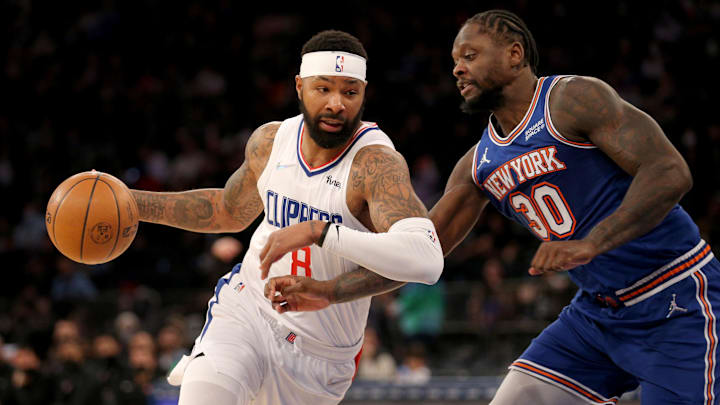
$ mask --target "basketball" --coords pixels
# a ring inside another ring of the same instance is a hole
[[[137,231],[139,218],[137,204],[130,191],[124,183],[112,175],[93,170],[74,175],[62,182],[51,195],[46,212],[46,229],[53,244],[62,254],[74,261],[86,264],[97,264],[109,262],[124,252],[131,244]]]

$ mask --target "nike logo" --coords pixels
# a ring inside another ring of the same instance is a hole
[[[276,168],[277,169],[282,169],[292,167],[296,165],[297,164],[285,164],[277,163]]]

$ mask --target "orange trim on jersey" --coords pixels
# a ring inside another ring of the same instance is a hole
[[[303,141],[306,125],[303,120],[302,124],[302,128],[300,136],[299,149],[299,155],[305,165],[309,170],[314,171],[323,168],[336,162],[353,144],[356,138],[365,130],[373,128],[377,128],[377,123],[367,123],[360,126],[353,136],[347,143],[345,147],[334,157],[329,161],[319,166],[313,167],[305,160],[302,150]]]
[[[618,399],[617,398],[607,399],[603,399],[571,382],[562,377],[545,371],[527,364],[515,361],[512,366],[521,368],[546,377],[551,379],[567,387],[596,403],[600,404],[617,403]]]
[[[689,260],[670,269],[656,278],[651,282],[642,287],[627,293],[619,297],[620,300],[624,302],[653,288],[670,278],[687,269],[705,257],[711,250],[710,246],[706,245],[704,249]]]
[[[555,129],[550,116],[549,97],[552,90],[554,86],[558,81],[567,76],[559,76],[554,79],[549,88],[546,94],[545,107],[544,115],[546,123],[546,127],[551,135],[552,136],[561,142],[580,147],[595,147],[595,145],[589,142],[579,142],[571,140],[563,136]]]
[[[546,77],[539,78],[539,80],[530,106],[523,120],[510,135],[508,135],[506,139],[502,139],[495,133],[491,120],[488,126],[488,133],[494,142],[503,145],[509,144],[524,130],[531,118],[537,105],[544,81],[545,81]]]
[[[714,382],[714,377],[713,372],[715,365],[715,353],[717,349],[717,339],[715,331],[716,325],[716,320],[712,311],[709,303],[706,299],[706,280],[703,274],[699,272],[700,275],[692,274],[698,284],[698,299],[701,303],[701,309],[707,320],[706,334],[707,333],[706,339],[708,342],[708,351],[706,361],[706,372],[705,379],[707,404],[713,404],[715,398],[713,390]]]

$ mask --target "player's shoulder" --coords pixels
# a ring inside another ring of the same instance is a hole
[[[272,121],[259,126],[251,135],[246,144],[245,153],[246,160],[259,172],[261,172],[271,153],[275,137],[282,122]]]
[[[598,78],[590,76],[566,76],[559,79],[552,91],[551,98],[554,104],[589,100],[593,98],[603,99],[609,95],[616,94],[611,86],[604,81]]]

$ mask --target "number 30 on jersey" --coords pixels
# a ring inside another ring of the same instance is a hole
[[[530,197],[521,192],[514,192],[509,197],[509,202],[515,211],[522,214],[527,222],[530,229],[541,239],[546,241],[550,240],[550,234],[562,239],[571,236],[574,232],[576,220],[562,193],[558,187],[547,182],[543,182],[533,186]]]

